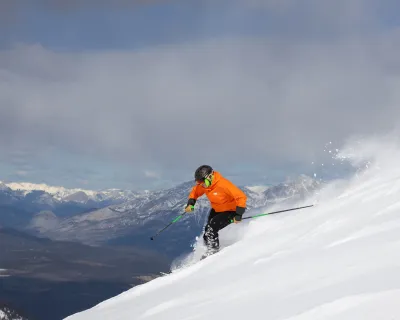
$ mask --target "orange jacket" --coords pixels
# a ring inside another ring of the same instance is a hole
[[[231,182],[225,178],[218,172],[214,171],[214,177],[211,185],[209,188],[205,188],[201,185],[195,185],[192,189],[188,199],[194,199],[196,200],[205,193],[211,203],[211,207],[217,212],[230,211],[236,211],[237,206],[244,208],[246,207],[247,195],[241,190]]]

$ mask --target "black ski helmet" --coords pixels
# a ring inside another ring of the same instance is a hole
[[[206,177],[210,175],[213,171],[212,167],[208,165],[201,165],[195,172],[195,176],[194,174],[195,180],[196,181],[204,181]]]

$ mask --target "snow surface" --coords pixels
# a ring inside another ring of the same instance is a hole
[[[354,163],[369,168],[347,181],[337,181],[329,185],[316,197],[298,205],[318,202],[315,207],[251,220],[245,220],[239,225],[232,225],[221,231],[221,240],[224,247],[220,252],[204,260],[182,268],[125,292],[90,309],[67,318],[68,320],[121,319],[165,320],[255,319],[282,320],[353,320],[400,319],[400,165],[400,150],[378,140],[344,150],[340,155],[351,157]],[[178,266],[181,260],[173,265]]]

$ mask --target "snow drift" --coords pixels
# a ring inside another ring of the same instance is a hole
[[[349,180],[333,182],[312,199],[299,205],[317,202],[316,207],[247,221],[239,225],[230,226],[221,232],[224,248],[218,254],[132,289],[91,309],[67,318],[69,320],[110,319],[114,320],[131,319],[163,320],[238,319],[300,320],[333,319],[347,320],[400,319],[400,149],[396,142],[378,139],[373,140],[353,142],[337,156],[351,161],[362,169]]]

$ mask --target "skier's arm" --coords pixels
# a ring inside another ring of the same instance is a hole
[[[192,189],[190,193],[188,198],[189,198],[187,203],[187,207],[190,206],[194,206],[198,198],[202,196],[205,192],[204,189],[199,187],[200,186],[195,185]]]
[[[235,219],[236,221],[240,221],[242,220],[242,216],[244,213],[246,209],[246,205],[247,197],[245,193],[239,188],[235,185],[229,181],[227,181],[226,189],[228,193],[232,195],[236,202],[236,212]]]

